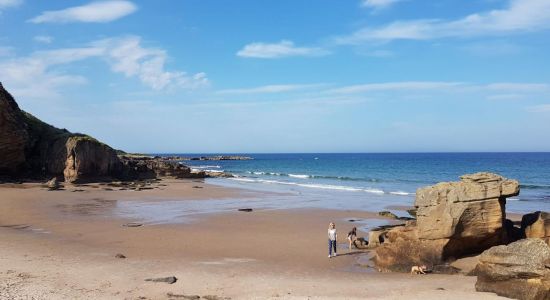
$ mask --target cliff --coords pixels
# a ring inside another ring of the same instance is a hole
[[[108,146],[87,135],[72,133],[65,129],[60,129],[43,122],[32,115],[20,109],[12,96],[0,85],[0,176],[12,178],[19,177],[36,177],[55,176],[69,182],[92,180],[100,180],[118,177],[122,172],[122,163],[117,156],[116,151]]]

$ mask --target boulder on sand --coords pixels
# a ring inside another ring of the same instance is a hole
[[[417,220],[409,222],[406,226],[398,227],[387,232],[388,239],[376,250],[375,260],[379,268],[393,270],[404,271],[416,264],[424,264],[432,266],[467,255],[480,253],[493,246],[502,244],[508,241],[504,226],[506,197],[514,196],[519,194],[519,183],[515,180],[507,179],[493,173],[477,173],[462,176],[460,181],[439,183],[433,186],[418,189],[415,202]]]
[[[521,224],[521,229],[524,234],[526,238],[538,238],[543,239],[550,246],[550,213],[538,211],[533,213],[527,214],[522,217]]]
[[[510,244],[506,246],[497,246],[483,252],[480,257],[475,272],[477,275],[476,290],[482,292],[493,292],[501,296],[518,299],[527,300],[550,299],[550,247],[541,239],[536,238],[534,239],[524,239]]]
[[[56,190],[60,189],[60,185],[57,179],[57,177],[54,177],[46,183],[47,186],[49,190]]]

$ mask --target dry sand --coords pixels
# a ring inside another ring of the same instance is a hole
[[[120,199],[156,201],[170,200],[179,201],[239,198],[245,208],[247,199],[258,193],[214,186],[198,181],[186,181],[164,180],[154,185],[155,189],[136,191],[102,185],[68,186],[62,191],[49,191],[36,184],[14,185],[0,184],[0,299],[186,299],[178,296],[206,295],[235,299],[458,299],[498,299],[494,294],[474,292],[475,277],[440,275],[413,276],[406,274],[381,273],[358,265],[357,260],[365,261],[369,256],[368,252],[344,249],[346,233],[355,224],[347,221],[351,218],[372,220],[379,217],[375,213],[316,209],[235,211],[203,215],[181,224],[145,224],[139,227],[126,227],[121,225],[137,220],[123,218],[113,213]],[[341,247],[338,258],[327,258],[326,229],[329,221],[336,221]],[[148,282],[144,279],[176,275],[178,281],[173,284]],[[117,253],[124,254],[127,258],[114,258]]]

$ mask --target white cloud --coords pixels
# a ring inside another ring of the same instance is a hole
[[[495,91],[508,91],[529,92],[542,92],[550,90],[550,84],[538,83],[494,83],[487,85],[487,89]]]
[[[49,97],[56,96],[58,88],[65,86],[71,86],[86,83],[87,79],[81,75],[67,74],[66,68],[57,67],[92,58],[104,59],[115,73],[121,73],[130,78],[136,77],[145,85],[155,90],[161,90],[173,88],[191,89],[200,87],[208,84],[208,80],[203,72],[188,76],[185,72],[177,71],[173,72],[165,70],[165,63],[168,55],[162,49],[142,47],[140,37],[124,37],[107,39],[96,41],[85,47],[77,48],[67,48],[35,52],[28,56],[11,58],[0,62],[0,68],[2,72],[2,80],[16,96]]]
[[[35,42],[49,44],[53,42],[53,37],[50,36],[41,35],[33,37],[33,39]]]
[[[434,19],[423,19],[408,21],[398,21],[379,27],[366,27],[355,32],[350,35],[335,38],[335,42],[339,44],[359,44],[376,41],[387,41],[403,39],[414,40],[423,40],[454,37],[488,36],[550,29],[550,0],[510,0],[506,8],[480,13],[472,14],[457,20],[449,21]]]
[[[364,0],[361,2],[361,6],[363,7],[377,9],[382,9],[387,8],[403,0]]]
[[[288,84],[286,85],[269,85],[251,88],[235,89],[231,89],[221,90],[216,93],[220,94],[263,94],[276,93],[289,92],[307,89],[318,87],[324,84]]]
[[[278,58],[296,56],[320,56],[327,55],[329,52],[321,48],[313,47],[296,47],[293,42],[288,40],[283,40],[277,43],[264,43],[258,42],[245,45],[244,48],[237,52],[237,56],[252,58]]]
[[[61,10],[53,11],[46,11],[39,15],[29,20],[29,22],[36,23],[64,23],[77,22],[100,23],[105,23],[113,21],[133,13],[137,10],[137,6],[133,2],[122,0],[112,0],[108,1],[91,2],[85,5],[72,7]]]
[[[327,93],[342,94],[349,94],[370,92],[379,91],[388,91],[411,90],[437,90],[453,88],[458,87],[464,85],[464,83],[458,82],[441,82],[419,81],[410,81],[406,82],[396,82],[374,83],[365,84],[348,86],[337,88],[326,91]]]
[[[23,3],[23,0],[0,0],[0,9],[5,8],[11,7],[15,7]]]
[[[13,53],[13,48],[11,47],[6,47],[0,46],[0,57],[7,56],[11,56]]]
[[[145,48],[141,46],[141,41],[139,37],[129,37],[125,38],[105,39],[92,43],[97,47],[104,49],[104,57],[110,64],[112,71],[123,74],[128,77],[136,76],[145,84],[156,90],[160,90],[171,87],[190,88],[197,88],[208,84],[208,80],[205,73],[199,73],[192,75],[179,71],[172,72],[166,71],[164,66],[167,59],[167,55],[164,50],[153,48]]]
[[[496,95],[491,95],[487,96],[487,99],[490,100],[500,101],[501,100],[519,100],[524,98],[526,96],[519,94],[494,94]]]
[[[530,95],[544,93],[550,91],[550,84],[542,83],[517,83],[505,82],[485,84],[476,84],[461,82],[414,81],[404,81],[402,82],[393,82],[371,83],[347,86],[326,90],[325,93],[338,94],[356,94],[372,92],[385,91],[391,92],[394,91],[441,91],[446,92],[450,91],[457,92],[481,92],[488,93],[487,98],[492,100],[501,99],[521,98]]]
[[[530,106],[525,109],[529,112],[538,113],[546,113],[550,112],[550,104],[541,104],[543,105]]]

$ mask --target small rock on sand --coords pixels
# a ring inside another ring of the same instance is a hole
[[[202,298],[198,295],[190,295],[178,294],[174,294],[170,292],[168,292],[167,295],[170,299],[177,298],[189,300],[196,300]]]
[[[200,189],[204,188],[201,186],[192,186],[192,188]]]
[[[60,189],[60,185],[56,177],[55,177],[46,183],[46,184],[49,190],[58,190]]]
[[[170,284],[176,283],[177,279],[175,276],[171,276],[169,277],[155,278],[151,278],[145,279],[145,281],[158,282],[164,282]]]
[[[120,253],[119,253],[115,255],[115,258],[124,259],[126,258],[126,256]]]
[[[121,226],[128,227],[139,227],[143,225],[142,223],[132,222],[124,224]]]
[[[242,209],[238,209],[238,211],[245,212],[251,212],[254,210],[251,208],[240,208]]]
[[[222,297],[215,295],[206,295],[202,297],[203,299],[210,300],[228,300],[232,298],[227,297]]]

